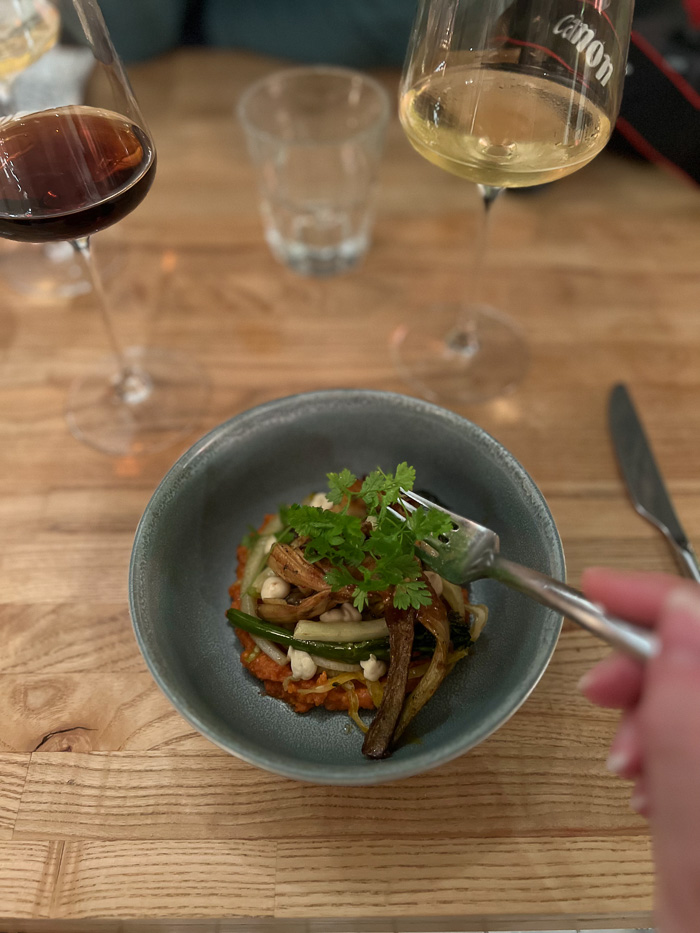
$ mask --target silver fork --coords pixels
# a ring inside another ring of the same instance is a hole
[[[439,506],[419,495],[402,489],[399,502],[407,512],[415,512],[418,506],[437,509],[449,516],[453,523],[453,530],[437,538],[427,538],[417,545],[422,561],[430,568],[452,583],[463,585],[485,577],[492,578],[561,613],[608,643],[643,661],[653,657],[659,650],[658,639],[653,633],[607,614],[601,607],[591,602],[579,591],[544,574],[506,559],[499,555],[500,541],[495,532]],[[405,520],[405,516],[391,507],[390,510],[398,519]]]

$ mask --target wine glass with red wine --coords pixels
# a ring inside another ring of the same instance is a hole
[[[91,254],[90,237],[122,219],[142,203],[155,178],[156,150],[123,68],[113,46],[96,0],[71,0],[67,5],[77,18],[96,65],[95,98],[87,105],[58,107],[38,112],[13,114],[0,120],[0,238],[37,243],[69,240],[86,265],[102,315],[112,354],[71,388],[66,409],[67,423],[76,437],[98,449],[113,455],[137,454],[163,448],[194,426],[205,402],[206,382],[198,366],[186,356],[152,348],[123,347],[118,339],[99,274]]]

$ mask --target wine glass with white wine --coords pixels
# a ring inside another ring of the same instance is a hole
[[[60,27],[60,17],[58,9],[50,0],[0,0],[0,97],[5,104],[11,99],[12,83],[19,74],[40,58],[56,44]]]
[[[527,346],[518,327],[506,316],[482,303],[479,296],[489,211],[503,189],[534,186],[560,179],[585,166],[603,149],[610,137],[620,107],[634,0],[421,0],[412,32],[400,89],[400,119],[408,140],[422,156],[439,167],[477,184],[484,204],[482,230],[476,246],[470,300],[462,305],[435,306],[416,323],[399,327],[391,339],[395,363],[406,380],[428,398],[449,403],[481,402],[511,389],[520,381],[527,367]]]

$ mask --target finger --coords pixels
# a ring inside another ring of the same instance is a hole
[[[643,773],[636,777],[630,799],[630,805],[632,809],[640,815],[648,819],[650,815],[651,807],[646,777]]]
[[[583,676],[579,682],[579,689],[590,702],[600,706],[618,709],[627,709],[636,705],[641,693],[643,678],[643,665],[626,655],[615,652],[600,662]]]
[[[591,601],[602,603],[612,613],[632,622],[649,625],[654,624],[670,592],[679,585],[679,578],[670,575],[618,572],[603,568],[589,568],[582,574],[582,588]]]
[[[606,767],[613,773],[630,780],[638,778],[643,770],[643,747],[637,711],[634,710],[623,714],[620,720],[617,731],[612,741]]]
[[[700,805],[698,797],[700,782],[700,605],[700,587],[685,584],[674,589],[662,609],[659,622],[660,652],[647,665],[644,694],[639,710],[644,745],[645,771],[651,803],[651,825],[656,856],[660,906],[659,926],[669,930],[696,929],[700,902]]]

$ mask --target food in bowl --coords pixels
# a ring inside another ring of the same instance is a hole
[[[347,713],[365,734],[362,752],[368,758],[388,758],[411,722],[481,633],[488,615],[487,607],[470,603],[469,592],[424,567],[414,546],[427,535],[438,536],[451,528],[450,518],[438,509],[418,510],[398,518],[391,509],[402,512],[398,496],[415,485],[415,469],[402,462],[392,474],[377,469],[360,479],[348,470],[328,474],[328,492],[310,494],[303,503],[284,506],[266,517],[259,529],[250,533],[238,548],[237,581],[229,588],[232,604],[227,616],[243,646],[240,661],[252,675],[262,681],[268,694],[288,703],[299,714],[318,707]],[[359,709],[377,710],[369,728],[361,719]]]
[[[560,615],[491,580],[480,580],[470,585],[470,601],[489,605],[489,624],[466,659],[459,661],[386,759],[377,762],[359,754],[363,736],[344,713],[319,708],[299,716],[290,705],[269,697],[240,662],[241,648],[224,615],[231,603],[227,590],[235,578],[235,551],[250,524],[255,526],[281,503],[302,502],[310,490],[326,489],[326,472],[347,466],[359,477],[377,465],[390,472],[405,459],[417,469],[416,489],[436,492],[446,506],[496,530],[508,558],[561,578],[566,572],[556,525],[537,485],[510,453],[474,423],[420,399],[367,390],[346,389],[315,392],[270,401],[233,417],[196,442],[172,467],[150,499],[136,534],[130,569],[130,603],[138,645],[160,689],[193,728],[226,751],[251,764],[287,778],[321,784],[366,787],[423,774],[472,750],[506,723],[536,687],[554,651],[562,622]],[[360,717],[369,723],[375,711],[360,710]]]

